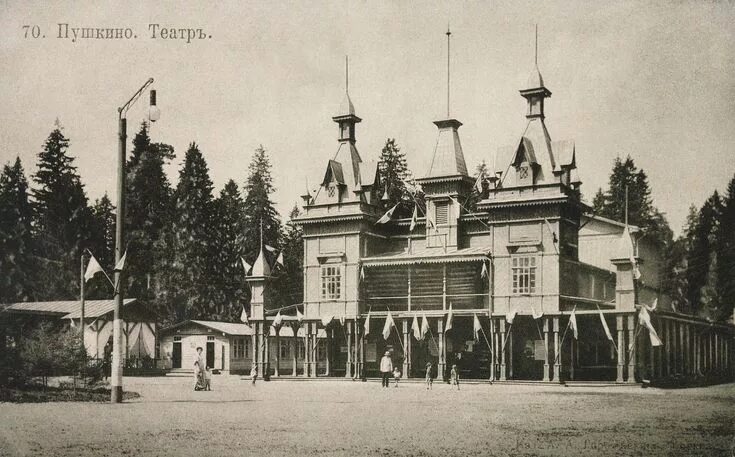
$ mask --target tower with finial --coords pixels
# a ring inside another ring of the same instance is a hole
[[[538,66],[538,27],[536,24],[535,31],[534,64],[534,68],[529,76],[526,86],[526,89],[522,89],[520,92],[523,97],[527,99],[528,106],[527,113],[527,118],[544,118],[544,99],[551,97],[551,92],[544,86],[544,82]]]
[[[447,67],[446,118],[434,122],[438,129],[438,136],[428,172],[424,177],[417,179],[425,194],[426,202],[426,213],[429,220],[426,226],[427,233],[426,242],[428,247],[456,248],[459,242],[458,231],[459,218],[463,211],[463,203],[471,191],[474,181],[468,174],[465,160],[458,132],[461,122],[451,116],[451,39],[452,33],[448,26],[446,33],[447,41]]]
[[[342,142],[346,141],[354,144],[356,140],[355,133],[355,125],[363,120],[355,115],[355,109],[349,95],[349,60],[348,56],[345,56],[345,94],[337,115],[332,118],[339,125],[339,136],[338,140]]]

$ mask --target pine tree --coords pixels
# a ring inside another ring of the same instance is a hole
[[[156,282],[157,297],[166,308],[165,318],[176,322],[192,318],[207,318],[215,312],[214,289],[212,283],[214,251],[216,244],[214,240],[212,184],[204,157],[195,143],[191,143],[186,153],[184,164],[179,175],[179,180],[175,193],[175,204],[173,218],[157,247],[160,277]]]
[[[722,205],[718,230],[715,242],[715,250],[718,254],[717,274],[718,282],[718,289],[720,296],[720,304],[717,317],[720,321],[733,317],[733,306],[735,306],[735,175],[729,183]]]
[[[284,265],[278,266],[276,272],[278,276],[274,284],[274,289],[279,292],[276,298],[279,306],[286,306],[303,302],[303,232],[301,226],[292,223],[300,214],[299,208],[295,205],[289,215],[289,221],[285,226],[283,230],[281,243]]]
[[[33,298],[33,280],[35,272],[32,254],[33,243],[32,230],[32,210],[28,196],[28,184],[20,158],[16,158],[14,165],[5,165],[0,176],[0,303],[5,303],[19,301],[25,301]]]
[[[127,295],[150,303],[155,301],[151,283],[157,276],[155,269],[157,263],[155,245],[164,229],[171,222],[172,204],[172,189],[163,167],[174,158],[173,147],[160,143],[152,143],[148,133],[148,125],[144,122],[133,140],[133,147],[127,169],[125,218],[127,247],[133,255],[129,257],[126,272],[127,285],[125,290]]]
[[[244,255],[244,203],[237,185],[233,180],[229,180],[224,187],[215,203],[216,216],[214,229],[216,246],[214,250],[215,256],[213,264],[214,270],[213,278],[217,294],[215,315],[209,317],[231,321],[238,321],[243,304],[248,300],[248,290],[244,279],[245,273],[241,260]]]
[[[37,290],[37,298],[42,300],[75,298],[78,294],[79,268],[79,260],[82,248],[90,236],[91,214],[81,180],[73,164],[73,158],[67,154],[69,143],[58,124],[46,141],[42,150],[39,154],[38,170],[34,176],[35,188],[33,192],[34,200],[34,225],[36,233],[36,254],[39,261],[39,278]]]
[[[693,308],[690,302],[690,289],[688,279],[689,272],[688,267],[698,220],[698,210],[695,205],[690,205],[689,212],[681,236],[673,243],[668,255],[669,270],[670,272],[668,288],[674,308],[678,311],[688,313],[693,313]]]
[[[394,218],[403,217],[409,217],[412,213],[414,204],[414,199],[406,188],[405,181],[410,174],[405,156],[396,143],[394,139],[388,138],[381,152],[379,165],[380,181],[382,188],[378,191],[385,210],[391,208],[395,205],[399,205],[394,213]],[[382,199],[387,195],[387,200]]]
[[[605,211],[606,199],[605,195],[601,188],[598,189],[594,197],[592,202],[593,212],[596,214],[602,215]]]
[[[718,261],[718,254],[714,248],[715,242],[717,238],[718,224],[722,210],[722,202],[716,190],[700,209],[692,238],[692,243],[690,251],[687,257],[687,266],[688,298],[694,312],[699,315],[712,318],[719,303],[716,272]]]
[[[262,145],[257,148],[248,168],[249,173],[244,188],[245,195],[244,206],[245,220],[244,227],[246,259],[251,265],[256,258],[260,249],[261,224],[262,224],[263,242],[271,247],[278,248],[280,244],[280,221],[279,216],[270,197],[275,190],[272,182],[271,165],[266,151]],[[274,256],[267,253],[269,262],[274,261]]]

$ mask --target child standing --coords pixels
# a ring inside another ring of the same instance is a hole
[[[251,373],[252,385],[255,386],[258,373],[257,367],[254,362],[251,369]]]
[[[205,371],[204,372],[204,390],[209,391],[211,391],[211,375],[212,377],[211,367],[207,366]]]
[[[401,372],[399,371],[398,367],[395,367],[393,371],[393,375],[395,382],[394,387],[396,387],[398,386],[398,382],[401,376]]]
[[[433,386],[432,369],[432,363],[427,361],[425,375],[426,388],[427,390],[431,390]]]
[[[451,385],[455,385],[457,386],[457,390],[460,390],[459,383],[459,373],[456,364],[453,364],[451,369],[450,376],[450,383]]]

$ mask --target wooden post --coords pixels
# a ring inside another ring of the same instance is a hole
[[[304,335],[305,356],[304,359],[304,377],[312,377],[311,366],[311,361],[312,357],[311,350],[311,338],[310,334],[311,330],[311,326],[309,322],[305,322],[304,325],[305,330]]]
[[[624,382],[624,371],[625,355],[627,351],[624,342],[624,317],[621,315],[616,315],[616,321],[618,354],[617,361],[617,376],[616,381],[620,383]]]
[[[345,378],[352,378],[352,332],[353,322],[345,321],[346,338],[347,348],[347,358],[345,370]]]
[[[274,327],[275,337],[276,360],[275,365],[274,377],[280,377],[280,355],[281,351],[280,342],[280,326]]]
[[[360,332],[359,330],[361,345],[360,343],[359,358],[359,370],[358,375],[361,379],[366,380],[365,361],[365,345],[367,342],[367,336],[364,331],[364,327],[360,326]]]
[[[257,342],[257,323],[254,323],[253,328],[254,332],[251,336],[251,370],[253,366],[258,367],[257,362],[258,355]]]
[[[332,356],[333,334],[333,328],[330,330],[325,328],[325,350],[326,354],[325,361],[325,376],[331,376],[331,360]]]
[[[561,351],[559,333],[560,328],[559,323],[559,317],[555,316],[553,319],[553,329],[554,347],[554,361],[555,359],[553,370],[553,380],[558,383],[562,383],[561,376]]]
[[[439,346],[438,349],[438,365],[437,378],[445,379],[445,370],[446,358],[444,343],[444,337],[445,337],[443,329],[444,326],[443,317],[439,317],[437,324],[438,334],[437,333]]]
[[[271,356],[270,339],[270,326],[265,319],[262,325],[263,325],[264,345],[264,368],[263,375],[264,379],[269,378],[270,374],[270,360]]]
[[[543,317],[543,325],[544,345],[545,351],[543,371],[543,381],[547,382],[550,381],[549,351],[549,317]]]
[[[296,324],[292,324],[291,326],[293,334],[291,342],[292,358],[292,376],[297,377],[297,369],[298,347],[298,332],[300,325]]]
[[[402,326],[403,334],[403,339],[405,347],[405,351],[403,365],[403,376],[407,378],[410,377],[411,371],[411,353],[412,349],[411,345],[412,343],[411,338],[409,335],[409,328],[408,317],[403,320]]]
[[[686,358],[686,351],[685,338],[684,333],[685,323],[679,322],[678,326],[679,330],[679,344],[680,366],[680,372],[682,375],[686,375],[686,371],[688,368],[688,364]]]
[[[447,310],[447,293],[446,295],[447,289],[447,269],[446,264],[443,264],[443,273],[442,294],[442,298],[443,310]]]
[[[570,368],[570,379],[573,380],[575,379],[575,340],[573,335],[574,334],[570,335],[569,343],[570,349],[570,360],[569,364]]]
[[[490,356],[490,373],[489,380],[494,382],[496,374],[496,363],[497,345],[495,339],[494,321],[491,317],[489,320],[490,324],[489,328],[490,336],[490,342],[492,350]]]
[[[412,269],[410,265],[409,265],[407,269],[407,310],[410,312],[412,309],[412,300],[411,296],[412,290],[412,283],[411,285],[412,277]]]
[[[506,357],[505,338],[505,322],[504,318],[499,318],[499,337],[500,345],[499,349],[500,353],[500,381],[506,381],[507,378],[506,373]]]
[[[637,348],[635,344],[635,316],[630,314],[627,318],[628,332],[628,340],[629,344],[635,345],[632,351],[628,351],[630,354],[628,362],[627,382],[631,383],[635,382],[635,370],[636,356]],[[627,345],[626,350],[627,352]]]

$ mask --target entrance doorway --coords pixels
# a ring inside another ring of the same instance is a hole
[[[511,336],[508,343],[508,349],[512,364],[508,367],[509,371],[509,378],[520,380],[543,380],[543,374],[544,361],[546,354],[541,329],[542,324],[540,320],[535,320],[530,316],[516,316],[511,329]]]
[[[479,341],[475,341],[473,316],[454,316],[451,329],[445,333],[446,341],[446,371],[445,375],[448,379],[452,365],[456,364],[460,374],[460,378],[471,379],[488,379],[490,375],[491,352],[484,333],[480,332]],[[484,330],[488,324],[486,318],[479,318]]]
[[[172,368],[181,368],[182,358],[182,350],[181,341],[173,341],[172,362]]]
[[[206,363],[207,367],[214,368],[215,352],[215,342],[213,341],[207,341],[206,348]]]

